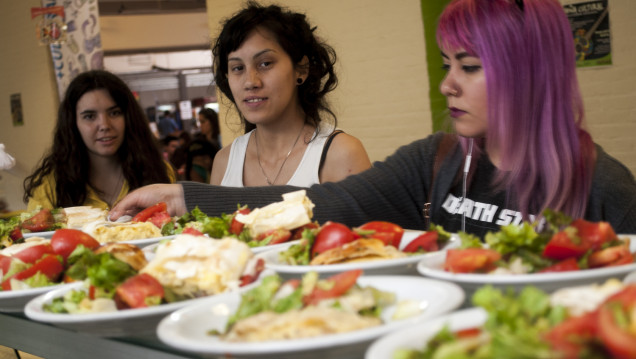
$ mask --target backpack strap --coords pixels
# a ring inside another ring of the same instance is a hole
[[[319,174],[324,164],[328,150],[334,137],[339,134],[345,132],[341,130],[334,130],[329,136],[324,145],[323,148],[319,164]]]
[[[425,222],[425,228],[430,227],[431,209],[431,200],[436,179],[444,160],[455,146],[458,142],[457,136],[454,134],[450,134],[446,133],[441,139],[434,158],[433,168],[428,196],[428,202],[424,204],[423,210],[423,214]]]

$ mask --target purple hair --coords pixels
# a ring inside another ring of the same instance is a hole
[[[522,6],[513,0],[454,0],[445,9],[439,20],[437,38],[440,48],[448,50],[461,49],[480,58],[485,72],[488,102],[488,127],[485,141],[480,141],[487,151],[497,151],[500,155],[500,169],[495,180],[495,185],[509,190],[524,216],[539,214],[546,208],[561,211],[575,218],[579,218],[585,215],[593,171],[595,148],[590,136],[583,128],[584,111],[575,70],[575,49],[568,20],[558,0],[523,0]],[[465,152],[467,139],[460,138]]]

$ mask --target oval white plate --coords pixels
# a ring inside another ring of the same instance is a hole
[[[113,312],[108,312],[77,314],[65,314],[51,313],[43,311],[43,305],[51,303],[54,298],[62,297],[67,292],[74,289],[79,290],[86,290],[81,281],[62,288],[56,289],[32,299],[28,302],[24,308],[25,315],[32,320],[48,323],[60,327],[87,334],[105,337],[154,337],[157,325],[161,319],[170,313],[178,309],[197,302],[210,299],[212,297],[204,297],[150,307],[124,310]],[[239,289],[238,293],[248,290],[260,282],[256,282]],[[233,293],[229,292],[213,296],[224,296]],[[266,271],[261,275],[268,275]]]
[[[133,244],[141,248],[147,247],[147,246],[158,243],[163,240],[168,240],[173,239],[177,236],[175,235],[169,235],[171,236],[156,237],[154,238],[140,239],[118,242],[121,243],[126,243]]]
[[[366,352],[365,359],[386,359],[393,358],[395,352],[399,349],[407,349],[422,350],[430,339],[436,334],[447,324],[451,331],[455,331],[483,326],[487,317],[486,311],[482,308],[476,307],[462,310],[430,320],[423,322],[413,326],[390,333],[377,340],[370,346]]]
[[[416,300],[426,304],[426,309],[417,316],[396,321],[390,319],[394,312],[395,306],[388,307],[382,314],[384,325],[351,332],[312,338],[254,343],[220,341],[218,336],[207,334],[210,329],[224,330],[229,315],[234,313],[240,302],[240,295],[236,293],[227,296],[211,298],[178,310],[162,320],[157,329],[157,335],[162,342],[181,350],[202,354],[226,355],[233,358],[239,356],[282,358],[324,358],[328,357],[341,358],[351,354],[360,356],[370,341],[389,332],[447,313],[457,308],[464,301],[464,293],[456,284],[412,276],[361,276],[357,283],[363,286],[372,286],[382,290],[395,293],[397,302],[404,300]]]
[[[333,274],[354,269],[363,269],[366,275],[394,275],[417,274],[416,265],[426,254],[414,255],[401,258],[372,261],[324,265],[291,265],[284,263],[279,260],[279,253],[287,249],[291,244],[287,243],[284,247],[266,251],[257,256],[263,258],[266,264],[266,268],[272,269],[278,273],[284,278],[299,276],[309,271],[314,271],[320,274]],[[403,248],[424,231],[406,230],[399,247]],[[453,234],[450,240],[441,252],[453,247],[459,245],[459,238]]]
[[[22,312],[26,304],[32,299],[50,291],[70,286],[71,284],[65,283],[67,284],[59,284],[51,286],[42,287],[26,289],[22,290],[0,291],[0,312]]]
[[[259,247],[251,247],[252,252],[255,254],[261,253],[272,249],[285,248],[289,245],[294,244],[299,242],[301,240],[297,240],[289,242]],[[143,249],[146,254],[151,253],[152,257],[156,251],[157,247],[159,246],[159,242],[157,242],[144,247]]]
[[[469,298],[478,287],[489,284],[499,288],[510,287],[518,290],[527,285],[533,285],[550,293],[565,286],[573,286],[603,282],[611,277],[621,279],[631,272],[636,271],[636,263],[618,266],[574,271],[546,273],[524,274],[463,274],[447,272],[443,268],[447,253],[438,252],[425,254],[423,259],[417,264],[417,270],[424,276],[456,283],[464,289]],[[630,237],[630,249],[633,253],[636,249],[636,235],[619,235],[619,238]]]

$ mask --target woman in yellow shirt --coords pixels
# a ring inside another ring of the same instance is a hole
[[[24,182],[24,200],[29,203],[27,210],[33,210],[38,206],[49,208],[85,205],[106,209],[110,208],[130,191],[148,184],[159,183],[174,183],[176,178],[173,169],[162,158],[143,111],[128,86],[115,75],[105,71],[95,70],[80,74],[69,84],[58,112],[58,117],[52,149],[44,156],[37,168]]]

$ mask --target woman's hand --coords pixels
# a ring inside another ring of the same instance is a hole
[[[169,213],[173,216],[179,216],[186,213],[186,209],[182,185],[176,184],[155,184],[139,188],[131,192],[113,207],[109,214],[109,219],[113,221],[124,215],[133,216],[142,210],[155,204],[161,202],[165,202]]]

